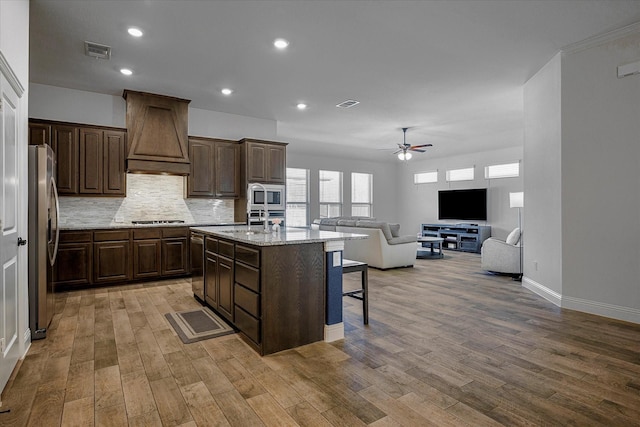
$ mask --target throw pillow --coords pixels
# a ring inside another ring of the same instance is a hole
[[[389,223],[389,225],[392,237],[398,237],[400,236],[399,232],[400,228],[400,224],[396,223]]]
[[[520,228],[516,228],[507,236],[506,243],[511,245],[515,245],[519,242],[520,238]]]

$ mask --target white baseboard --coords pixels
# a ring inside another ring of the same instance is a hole
[[[556,292],[527,277],[523,277],[522,286],[556,305],[560,307],[587,313],[615,319],[640,324],[640,309],[610,304],[578,298],[566,296]]]
[[[561,306],[562,300],[562,295],[527,277],[523,277],[522,282],[522,286],[538,295],[551,302],[557,306]]]
[[[331,325],[325,325],[324,334],[324,342],[331,342],[339,340],[344,338],[344,322]]]
[[[640,324],[640,310],[634,308],[615,305],[572,297],[565,297],[562,298],[562,307],[565,308],[588,313],[624,321]]]

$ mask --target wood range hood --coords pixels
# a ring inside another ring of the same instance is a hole
[[[188,154],[188,105],[190,101],[172,97],[128,90],[124,90],[123,97],[126,101],[126,124],[128,136],[127,172],[136,173],[188,175],[190,170],[190,162]]]

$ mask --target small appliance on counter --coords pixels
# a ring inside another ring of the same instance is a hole
[[[58,195],[55,180],[55,171],[56,165],[55,154],[49,145],[32,145],[28,147],[29,197],[28,201],[29,211],[29,237],[28,250],[29,258],[28,263],[29,275],[29,324],[32,340],[46,338],[46,332],[54,313],[53,267],[57,256],[59,233],[58,223],[59,213]]]

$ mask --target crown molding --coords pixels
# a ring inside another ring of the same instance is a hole
[[[640,32],[640,21],[611,31],[592,36],[578,42],[570,44],[560,49],[563,55],[576,53],[582,51],[631,34]]]

